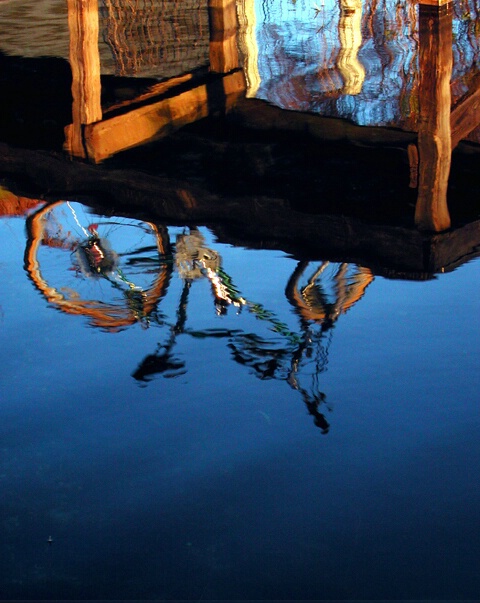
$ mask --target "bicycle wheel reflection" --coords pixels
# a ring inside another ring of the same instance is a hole
[[[115,331],[137,323],[147,327],[159,301],[166,293],[171,274],[170,248],[167,230],[150,223],[116,216],[107,217],[96,214],[81,203],[69,201],[58,201],[43,207],[27,220],[27,245],[25,253],[25,269],[36,287],[55,308],[70,314],[87,316],[92,326],[111,331]]]

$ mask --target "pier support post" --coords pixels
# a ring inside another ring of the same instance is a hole
[[[226,73],[239,67],[239,59],[237,45],[237,23],[236,0],[208,0],[209,19],[210,27],[210,70],[219,73]]]
[[[451,128],[450,124],[451,102],[450,82],[452,70],[452,17],[451,4],[419,5],[420,86],[420,119],[418,137],[419,171],[419,190],[415,213],[415,223],[419,229],[438,232],[448,229],[451,224],[447,203],[447,191],[451,160]]]
[[[86,157],[83,138],[83,126],[102,120],[100,70],[100,64],[98,42],[99,31],[98,0],[67,0],[68,10],[68,20],[70,35],[70,63],[72,71],[72,94],[73,98],[72,111],[72,124],[67,127],[65,149],[75,156]]]

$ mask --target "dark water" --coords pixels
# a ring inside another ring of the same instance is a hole
[[[308,160],[301,174],[298,159],[290,181],[285,177],[286,152],[251,139],[245,147],[205,143],[194,128],[164,144],[111,160],[96,173],[97,194],[83,161],[76,181],[65,163],[65,180],[39,163],[14,171],[7,150],[1,164],[0,217],[0,532],[0,599],[335,600],[477,600],[480,592],[479,449],[480,276],[478,222],[464,219],[443,235],[421,235],[410,225],[412,190],[400,190],[386,167],[362,189],[358,175],[373,155],[326,145],[317,150],[328,178],[315,180],[310,198],[297,183],[314,172]],[[475,154],[455,163],[453,173],[457,197],[478,191]],[[167,179],[175,178],[193,209],[172,216]],[[155,163],[160,177],[153,192],[126,208],[124,189],[145,191]],[[233,186],[219,176],[222,155],[243,175]],[[103,185],[106,172],[126,169],[135,183]],[[392,205],[388,221],[385,204],[369,212],[354,205],[383,195]],[[270,23],[279,7],[264,1],[258,9]],[[191,193],[207,183],[213,187],[209,203]],[[297,15],[310,7],[299,1],[282,5]],[[478,201],[472,200],[469,215],[478,218]],[[383,154],[383,166],[389,165],[391,149]],[[345,214],[333,215],[334,200]],[[192,171],[199,161],[204,172]]]

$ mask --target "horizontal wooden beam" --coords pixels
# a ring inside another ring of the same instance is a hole
[[[208,116],[212,110],[229,109],[245,88],[245,82],[243,71],[239,70],[215,80],[215,90],[213,94],[209,82],[196,86],[175,96],[161,99],[148,105],[129,111],[128,113],[85,126],[84,132],[85,144],[89,158],[97,163],[117,153],[158,139],[186,125]]]
[[[188,73],[181,76],[169,78],[169,79],[150,86],[147,90],[131,99],[120,101],[103,110],[103,118],[107,118],[110,113],[130,110],[139,105],[166,94],[170,90],[193,80],[194,77],[192,73]]]

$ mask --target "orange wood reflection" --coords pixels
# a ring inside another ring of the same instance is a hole
[[[200,85],[171,97],[166,98],[139,108],[133,109],[122,115],[85,126],[85,144],[89,158],[97,163],[116,153],[154,140],[169,134],[183,126],[208,116],[210,110],[217,104],[217,109],[229,109],[245,88],[245,82],[243,72],[239,70],[225,76],[219,81],[221,94],[216,103],[207,84]]]
[[[222,73],[226,73],[238,67],[239,63],[239,59],[237,45],[237,23],[236,0],[209,0],[208,4],[209,8],[210,30],[210,67],[211,71]]]
[[[452,70],[452,14],[451,5],[443,8],[428,7],[420,5],[419,9],[420,81],[420,121],[418,135],[419,167],[419,185],[415,216],[415,223],[422,230],[442,231],[448,229],[451,223],[447,202],[447,191],[451,159],[451,130],[450,123],[451,101],[450,81]]]
[[[44,202],[38,199],[34,199],[17,195],[1,186],[0,187],[0,216],[24,216]]]
[[[98,0],[67,0],[70,37],[70,63],[72,71],[72,94],[73,98],[72,111],[72,125],[66,127],[66,139],[65,148],[74,156],[86,157],[86,153],[83,145],[82,126],[102,119],[100,72],[100,64],[98,44],[99,27],[98,20]]]
[[[362,298],[368,285],[374,280],[374,276],[370,269],[359,266],[353,278],[347,278],[347,272],[349,265],[345,263],[341,263],[334,277],[336,298],[333,304],[328,302],[316,289],[316,284],[320,283],[322,273],[329,264],[328,260],[322,263],[309,280],[306,286],[299,290],[298,283],[310,262],[300,262],[289,281],[286,290],[286,295],[290,302],[297,310],[302,318],[308,321],[315,321],[321,323],[328,321],[332,323],[342,314],[346,313],[354,304]]]
[[[67,127],[65,148],[71,155],[99,162],[116,153],[155,140],[208,115],[210,111],[227,110],[245,89],[245,77],[240,67],[237,46],[237,21],[235,0],[209,0],[210,32],[210,71],[225,75],[221,81],[206,80],[200,82],[189,73],[155,85],[149,92],[122,104],[123,114],[108,118],[102,115],[101,99],[100,66],[98,43],[99,27],[98,0],[68,0],[69,27],[71,36],[70,53],[73,81],[72,87],[73,99],[73,123]],[[175,94],[177,85],[180,90]]]

